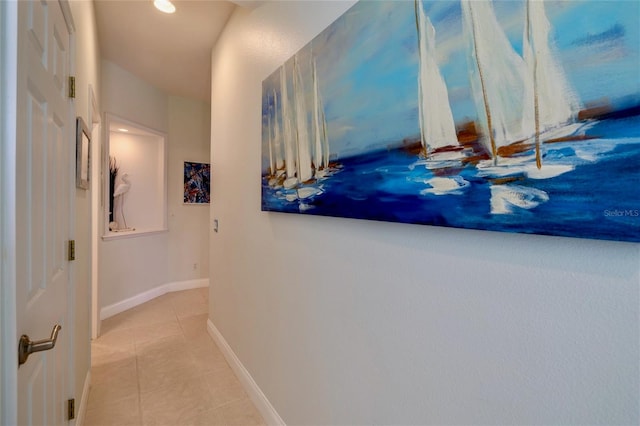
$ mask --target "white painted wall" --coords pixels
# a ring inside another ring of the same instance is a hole
[[[109,61],[102,60],[103,91],[102,110],[142,125],[168,134],[168,186],[169,232],[161,234],[138,236],[134,238],[100,241],[100,308],[109,307],[167,284],[208,278],[208,208],[182,205],[182,164],[183,160],[198,161],[209,161],[209,133],[210,109],[206,103],[170,96]]]
[[[209,241],[208,234],[209,212],[208,205],[184,205],[183,200],[184,178],[184,161],[210,163],[210,104],[182,97],[170,96],[169,101],[169,136],[168,189],[169,227],[171,231],[169,237],[169,255],[170,261],[167,279],[171,282],[209,278]]]
[[[117,303],[167,283],[168,259],[168,233],[152,235],[142,235],[135,238],[101,241],[99,245],[99,291],[101,308]],[[113,63],[102,59],[102,111],[112,113],[118,116],[160,132],[168,132],[168,95]],[[109,171],[105,170],[105,179]],[[104,229],[101,223],[100,229]]]
[[[489,232],[260,212],[260,112],[261,81],[348,8],[352,2],[270,2],[255,10],[237,9],[212,54],[212,217],[220,219],[220,233],[211,233],[211,283],[210,318],[287,424],[637,424],[640,420],[639,323],[640,245],[635,244]]]
[[[157,131],[168,132],[168,95],[159,89],[141,79],[119,66],[107,60],[103,59],[101,63],[102,79],[102,112],[107,112],[140,124]]]
[[[75,218],[76,260],[74,264],[75,301],[74,305],[75,313],[75,347],[73,362],[75,370],[74,385],[77,407],[87,403],[82,400],[84,387],[85,381],[90,370],[91,308],[91,270],[92,244],[91,222],[92,214],[92,195],[90,190],[76,189],[75,200],[76,205]],[[75,38],[76,54],[75,74],[76,78],[76,115],[82,117],[91,130],[92,106],[89,101],[89,87],[93,87],[93,93],[99,103],[100,97],[100,52],[93,3],[84,1],[72,0],[70,4],[76,30]],[[100,156],[100,140],[93,140],[91,150],[91,157]]]

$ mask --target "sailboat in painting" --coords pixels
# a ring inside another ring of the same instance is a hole
[[[525,20],[523,42],[523,57],[516,54],[498,22],[491,3],[462,0],[462,10],[472,43],[472,61],[476,66],[471,75],[477,107],[485,114],[479,114],[484,141],[490,153],[491,160],[477,163],[480,176],[497,177],[520,175],[535,179],[547,179],[572,171],[575,167],[573,163],[546,164],[543,169],[541,146],[543,138],[547,139],[565,137],[576,132],[583,124],[575,122],[579,106],[549,45],[550,25],[544,10],[544,2],[527,0],[525,8]],[[501,182],[491,185],[491,199],[492,213],[512,213],[508,206],[531,209],[548,200],[547,194],[542,191]],[[487,26],[491,26],[492,31],[487,31]]]
[[[293,84],[294,92],[293,92],[295,111],[295,122],[297,149],[298,154],[297,159],[297,173],[299,182],[304,183],[309,181],[313,178],[313,174],[310,143],[310,135],[308,127],[308,115],[304,90],[303,81],[298,62],[298,58],[295,54],[293,65]]]
[[[281,178],[284,173],[284,162],[282,156],[282,149],[281,145],[282,141],[280,130],[278,115],[278,99],[277,94],[274,89],[272,96],[273,104],[269,103],[267,118],[267,135],[269,155],[269,182],[272,187],[278,185]]]
[[[536,156],[536,164],[538,169],[542,167],[541,155],[541,138],[562,137],[572,133],[583,125],[575,122],[581,106],[551,48],[550,39],[551,26],[546,15],[544,2],[527,0],[526,5],[526,15],[523,39],[523,57],[533,85],[534,133]]]
[[[269,108],[269,112],[267,116],[268,147],[269,149],[269,162],[270,167],[269,169],[270,173],[274,178],[276,175],[276,170],[274,156],[274,148],[275,142],[273,132],[274,134],[272,114],[273,108],[271,105]]]
[[[279,119],[278,114],[280,110],[279,108],[278,95],[275,89],[273,91],[273,98],[274,102],[273,109],[273,154],[274,158],[275,174],[279,176],[284,172],[284,161],[282,153],[282,137],[279,123],[283,120]]]
[[[491,176],[504,176],[524,173],[527,177],[541,179],[554,177],[572,170],[572,164],[559,164],[547,165],[543,170],[541,148],[542,140],[566,137],[587,126],[574,122],[580,105],[570,88],[549,44],[550,25],[544,10],[544,1],[527,1],[526,7],[523,44],[523,56],[517,55],[497,21],[491,2],[462,0],[461,4],[465,23],[471,42],[471,63],[476,65],[471,71],[471,82],[479,115],[481,138],[490,155],[490,160],[477,163],[481,174]]]
[[[314,145],[315,149],[314,156],[314,168],[316,178],[325,177],[329,171],[329,145],[327,133],[327,126],[323,103],[320,93],[317,72],[317,65],[314,58],[312,64],[313,98],[313,113]]]
[[[288,93],[288,84],[286,76],[286,68],[284,64],[280,68],[281,111],[281,116],[283,133],[284,151],[285,179],[283,182],[284,187],[294,187],[298,182],[296,175],[296,146],[294,141],[292,121],[291,105]]]
[[[418,102],[419,118],[422,153],[426,159],[416,164],[424,164],[427,169],[447,169],[461,165],[461,160],[466,156],[463,147],[459,143],[449,99],[447,86],[439,68],[436,57],[436,32],[434,26],[425,12],[422,0],[415,0],[414,4],[415,8],[419,60],[418,83]],[[459,177],[447,177],[437,176],[424,182],[429,186],[424,192],[435,194],[445,194],[456,192],[469,184],[465,180]]]
[[[269,151],[270,187],[279,189],[278,195],[289,201],[301,201],[300,209],[309,208],[301,202],[323,193],[321,181],[327,178],[339,170],[329,162],[330,154],[325,113],[319,88],[315,59],[311,63],[311,73],[313,88],[312,94],[313,103],[310,111],[305,88],[305,82],[298,57],[294,55],[293,60],[290,86],[287,76],[286,64],[280,67],[279,83],[281,96],[279,106],[277,92],[273,92],[273,103],[269,102],[266,120]],[[284,158],[282,158],[282,146],[284,146]],[[291,97],[289,90],[291,86]],[[280,122],[282,129],[280,133]]]
[[[418,85],[418,101],[421,141],[424,152],[426,158],[440,157],[435,153],[454,152],[460,148],[457,136],[452,112],[450,107],[447,87],[439,69],[436,57],[435,28],[426,14],[421,0],[415,0],[415,8],[418,39],[419,62]]]
[[[470,61],[473,65],[470,70],[471,86],[478,114],[481,140],[489,154],[493,165],[498,165],[501,148],[524,141],[533,134],[533,110],[528,100],[532,98],[533,87],[528,75],[524,61],[514,50],[496,18],[491,1],[461,0],[463,22],[470,44]]]

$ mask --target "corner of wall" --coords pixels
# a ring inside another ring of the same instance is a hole
[[[195,280],[190,280],[177,282],[173,282],[162,285],[140,293],[134,296],[104,307],[100,311],[100,320],[103,320],[125,311],[170,292],[186,290],[198,288],[209,287],[209,279],[197,279]]]
[[[285,426],[285,423],[253,378],[229,345],[222,334],[218,330],[210,319],[207,322],[207,330],[210,336],[224,355],[228,363],[238,378],[244,389],[268,425],[277,426]]]

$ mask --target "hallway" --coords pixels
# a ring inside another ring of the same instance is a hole
[[[264,421],[246,394],[221,353],[207,332],[208,287],[169,293],[103,321],[101,337],[92,343],[92,382],[84,425],[99,425],[262,425]]]

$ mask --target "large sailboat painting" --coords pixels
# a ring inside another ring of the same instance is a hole
[[[640,242],[640,25],[640,1],[464,0],[441,1],[360,1],[262,81],[262,210],[497,231]]]

